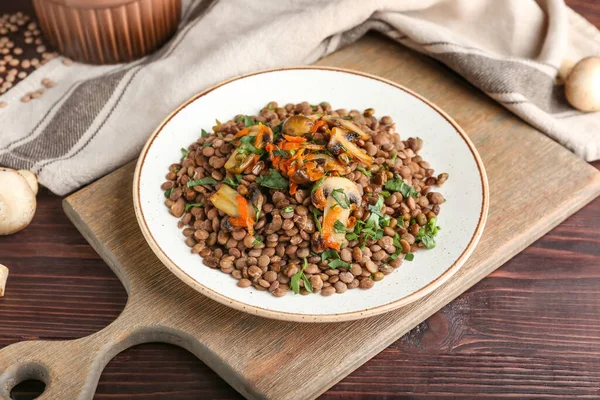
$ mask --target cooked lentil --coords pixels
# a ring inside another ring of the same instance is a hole
[[[165,191],[165,204],[179,221],[186,242],[192,252],[201,256],[205,265],[231,275],[240,287],[251,287],[281,297],[291,290],[300,294],[319,293],[326,296],[356,288],[369,289],[400,266],[404,258],[412,259],[414,250],[435,247],[436,221],[445,197],[432,189],[448,180],[446,172],[435,176],[430,164],[419,155],[424,143],[420,138],[400,139],[391,116],[376,118],[374,109],[370,108],[361,113],[357,110],[333,109],[327,102],[314,106],[306,102],[281,106],[271,101],[257,116],[237,115],[234,119],[215,125],[211,134],[204,131],[197,141],[182,150],[183,158],[170,166],[161,189]],[[43,85],[50,88],[53,82],[45,78]]]

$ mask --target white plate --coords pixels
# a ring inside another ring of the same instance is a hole
[[[403,87],[381,78],[352,71],[318,67],[307,67],[258,72],[222,83],[199,94],[181,106],[162,123],[146,144],[137,165],[133,184],[135,212],[142,231],[151,248],[165,265],[184,282],[205,295],[228,306],[247,312],[275,319],[311,322],[323,322],[353,320],[386,312],[407,304],[429,293],[446,281],[461,267],[472,252],[482,233],[487,214],[489,196],[486,175],[480,158],[472,143],[456,123],[434,105]],[[306,101],[312,104],[327,101],[335,108],[358,109],[375,108],[377,116],[390,115],[396,123],[397,130],[403,138],[418,137],[424,140],[422,155],[438,173],[449,172],[449,179],[440,190],[447,200],[437,221],[441,228],[435,249],[416,251],[414,261],[407,262],[369,290],[356,289],[326,297],[318,295],[295,295],[291,292],[281,298],[250,288],[240,289],[231,276],[203,265],[199,256],[190,253],[177,222],[164,205],[164,196],[160,186],[171,163],[180,157],[180,149],[195,141],[203,128],[209,132],[216,119],[226,121],[238,114],[255,115],[269,100],[282,104]]]

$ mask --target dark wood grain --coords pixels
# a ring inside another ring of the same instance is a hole
[[[380,397],[392,398],[407,397],[563,397],[572,398],[578,395],[594,398],[600,397],[600,264],[600,198],[591,203],[456,300],[364,365],[322,396],[326,399]],[[124,306],[127,296],[119,281],[70,223],[62,211],[60,199],[42,190],[35,220],[26,230],[16,235],[0,238],[0,261],[11,269],[6,296],[0,300],[0,347],[23,340],[34,339],[70,339],[84,336],[100,330],[117,316]],[[238,394],[211,370],[186,351],[170,345],[148,344],[134,347],[116,356],[104,370],[96,395],[96,399],[151,399],[240,398]],[[571,0],[568,4],[598,26],[600,22],[600,3],[596,1]],[[18,398],[29,398],[30,385],[19,387]],[[15,9],[15,2],[0,1],[0,11]],[[527,223],[527,214],[523,211],[523,222]]]

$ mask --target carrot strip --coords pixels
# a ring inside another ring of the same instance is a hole
[[[290,189],[289,193],[292,195],[294,195],[296,193],[298,186],[299,185],[293,182],[290,182]]]
[[[310,132],[311,133],[316,133],[318,129],[322,126],[326,124],[326,122],[322,120],[319,120],[314,123],[315,124],[311,127]]]
[[[237,196],[236,199],[238,204],[238,208],[240,212],[240,218],[230,218],[230,222],[232,226],[246,227],[249,234],[253,235],[253,229],[254,221],[250,214],[248,201],[242,196]]]
[[[236,138],[242,137],[248,135],[249,131],[247,128],[245,128],[241,130],[233,137]]]
[[[334,233],[334,224],[339,218],[342,212],[340,207],[338,207],[329,209],[326,216],[323,221],[322,231],[325,242],[325,247],[340,250],[340,244],[335,240]]]
[[[287,141],[295,143],[302,143],[307,141],[307,139],[303,137],[296,136],[292,136],[284,134],[283,136]]]

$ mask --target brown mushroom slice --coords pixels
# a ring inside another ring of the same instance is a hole
[[[322,167],[325,172],[330,172],[335,171],[343,175],[344,175],[350,172],[350,168],[342,164],[335,158],[327,154],[321,153],[313,153],[306,156],[304,161],[308,163],[311,161],[315,162],[318,166]]]
[[[240,174],[256,160],[255,154],[250,152],[241,152],[236,149],[231,155],[224,166],[228,171],[234,174]],[[248,134],[241,137],[256,137],[254,145],[255,148],[260,149],[264,148],[265,144],[273,141],[273,134],[271,129],[265,125],[259,124],[260,125],[255,125],[248,128]]]
[[[351,132],[357,133],[362,140],[368,140],[372,137],[360,128],[349,120],[344,119],[339,117],[328,116],[324,116],[323,119],[330,127],[340,127]]]
[[[282,133],[287,135],[294,136],[303,136],[309,133],[314,124],[312,120],[304,116],[300,115],[295,115],[290,117],[285,120],[282,126]]]
[[[236,190],[225,184],[222,184],[217,192],[210,196],[209,200],[210,200],[214,207],[222,211],[231,217],[236,218],[240,217],[241,213],[239,209],[238,204],[237,197],[241,195],[236,191]]]
[[[347,137],[348,133],[342,129],[334,127],[332,130],[331,136],[328,145],[328,150],[336,156],[341,154],[345,151],[369,167],[373,164],[373,158],[353,143]]]
[[[314,205],[318,208],[323,205],[321,201],[315,204],[315,200],[325,197],[325,201],[322,228],[322,233],[325,243],[325,247],[340,250],[342,245],[346,243],[345,232],[341,231],[337,232],[335,226],[337,221],[347,228],[348,221],[351,211],[360,206],[361,202],[361,195],[359,190],[355,183],[346,178],[340,177],[329,177],[324,180],[322,184],[313,194],[312,200]]]

